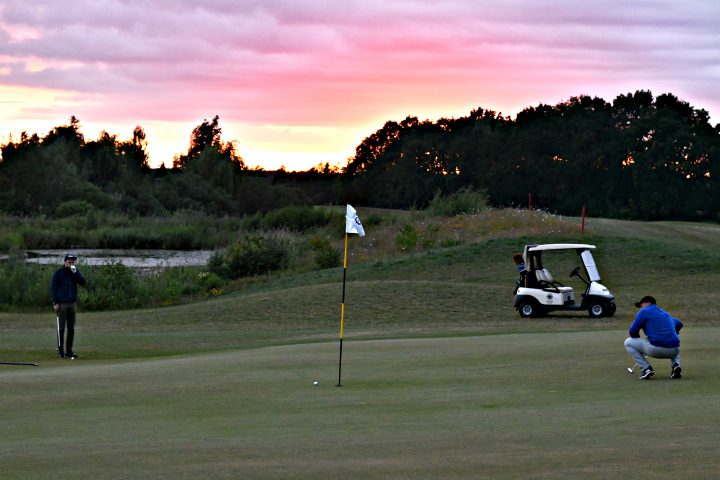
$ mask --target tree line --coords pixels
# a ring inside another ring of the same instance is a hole
[[[327,203],[322,196],[323,189],[313,189],[312,184],[319,177],[325,177],[322,172],[305,172],[301,187],[291,173],[285,172],[269,172],[247,169],[234,144],[222,140],[218,116],[204,121],[193,130],[187,152],[174,158],[172,168],[150,168],[146,137],[143,128],[136,126],[132,139],[124,141],[104,131],[97,140],[86,141],[81,131],[79,118],[72,116],[68,125],[58,126],[43,137],[22,133],[19,141],[10,140],[0,147],[0,211],[9,214],[27,216],[42,215],[69,216],[94,211],[111,211],[143,216],[162,215],[179,211],[199,211],[213,216],[240,215],[265,212],[293,204]]]
[[[465,187],[485,190],[493,205],[525,205],[531,193],[534,205],[564,214],[578,215],[584,205],[596,216],[648,219],[694,218],[717,219],[720,212],[720,125],[711,126],[708,112],[694,108],[669,93],[654,97],[648,90],[618,96],[611,104],[600,98],[580,96],[554,106],[542,105],[525,109],[512,120],[489,110],[476,109],[467,117],[427,122],[410,116],[401,122],[389,122],[359,145],[343,174],[354,179],[347,196],[378,206],[398,208],[426,204],[436,191],[449,192]]]
[[[641,90],[616,97],[611,103],[597,97],[579,96],[553,106],[543,104],[520,111],[514,120],[490,110],[474,109],[467,117],[423,121],[411,116],[400,122],[388,121],[381,129],[364,139],[341,172],[319,167],[303,172],[268,171],[247,168],[233,142],[223,141],[218,116],[197,126],[191,134],[188,151],[174,159],[172,168],[149,168],[144,130],[137,126],[131,140],[122,141],[104,131],[97,140],[85,141],[77,118],[71,117],[69,124],[52,129],[45,137],[23,133],[19,141],[9,141],[0,147],[0,210],[15,215],[69,215],[93,209],[117,211],[140,215],[159,215],[180,210],[201,211],[214,216],[254,214],[292,205],[345,203],[388,208],[425,208],[437,194],[447,195],[465,189],[484,191],[492,206],[525,206],[531,193],[534,206],[563,214],[577,215],[584,206],[595,216],[648,219],[718,219],[720,208],[719,167],[720,125],[711,126],[708,111],[694,108],[670,93],[654,97],[650,91]]]

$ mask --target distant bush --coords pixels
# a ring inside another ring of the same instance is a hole
[[[49,308],[51,304],[50,293],[50,281],[54,267],[40,266],[26,263],[23,259],[11,254],[7,262],[0,264],[0,304],[24,307],[40,307],[45,306]]]
[[[413,225],[407,224],[402,227],[400,231],[397,235],[395,239],[395,244],[400,250],[405,251],[414,250],[417,245],[418,241],[418,235],[417,231]]]
[[[311,250],[315,255],[315,262],[318,267],[322,269],[331,268],[339,266],[341,262],[341,252],[337,249],[333,247],[331,243],[327,238],[313,237],[308,242]]]
[[[175,304],[199,295],[214,296],[221,291],[225,281],[215,274],[196,267],[186,267],[168,268],[152,272],[140,272],[125,266],[120,262],[115,261],[102,266],[80,267],[87,281],[86,285],[78,290],[80,307],[85,310],[111,310]]]
[[[211,258],[208,264],[209,270],[223,278],[234,279],[259,275],[287,268],[291,257],[290,248],[286,243],[277,238],[253,236],[248,237],[220,252],[216,252]]]
[[[78,289],[78,300],[83,309],[90,310],[103,310],[139,307],[143,304],[144,296],[139,282],[130,269],[116,260],[105,265],[88,270],[82,269],[86,282],[86,286]]]
[[[241,225],[243,230],[247,231],[251,231],[260,230],[262,227],[263,215],[259,211],[254,214],[243,217]]]
[[[321,227],[327,225],[331,216],[321,209],[317,209],[307,206],[290,206],[271,211],[266,214],[261,223],[265,229],[276,229],[285,228],[297,232],[304,232],[313,228]]]
[[[489,201],[487,192],[475,190],[471,187],[463,187],[454,193],[444,196],[438,191],[431,201],[427,211],[434,216],[453,216],[465,214],[472,214],[479,213],[487,209],[489,205]]]
[[[9,231],[4,229],[0,229],[0,252],[5,252],[23,249],[25,245],[21,231]]]
[[[198,277],[199,285],[205,290],[209,292],[213,291],[213,290],[217,291],[221,289],[225,282],[215,273],[211,272],[199,272]]]
[[[435,248],[438,244],[440,229],[437,225],[429,224],[421,234],[419,240],[422,249],[430,249]]]
[[[55,210],[55,216],[60,218],[75,216],[85,216],[89,212],[96,209],[88,202],[84,200],[70,200],[59,205]]]

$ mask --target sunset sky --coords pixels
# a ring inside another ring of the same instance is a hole
[[[412,114],[422,120],[464,116],[479,106],[513,118],[522,109],[542,103],[554,105],[576,95],[599,96],[610,102],[618,95],[643,89],[655,94],[670,93],[710,113],[713,124],[720,121],[720,2],[716,0],[549,1],[521,0],[206,0],[199,2],[176,0],[0,0],[0,144],[25,131],[43,136],[55,126],[68,124],[71,115],[78,117],[85,140],[93,140],[104,130],[126,141],[137,124],[146,130],[152,165],[171,164],[174,155],[187,152],[191,129],[219,114],[223,141],[237,141],[237,150],[249,166],[305,170],[324,162],[344,166],[357,145],[389,120],[399,121]]]

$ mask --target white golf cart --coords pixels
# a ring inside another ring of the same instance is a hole
[[[546,244],[542,245],[526,245],[523,254],[525,266],[525,271],[521,277],[521,283],[518,287],[514,301],[514,306],[518,311],[521,317],[536,317],[543,316],[551,311],[587,311],[591,317],[597,318],[605,316],[612,316],[616,310],[614,297],[605,286],[600,283],[600,276],[591,253],[595,246],[587,244]],[[576,303],[574,289],[554,280],[549,270],[543,267],[543,252],[558,251],[575,251],[581,259],[587,279],[580,274],[581,267],[577,266],[569,273],[571,278],[576,276],[584,282],[586,286],[585,292],[581,294],[581,303]]]

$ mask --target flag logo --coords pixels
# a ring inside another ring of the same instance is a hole
[[[355,209],[351,205],[347,204],[346,219],[346,233],[350,233],[357,234],[362,238],[365,234],[364,229],[361,222],[359,217]]]

